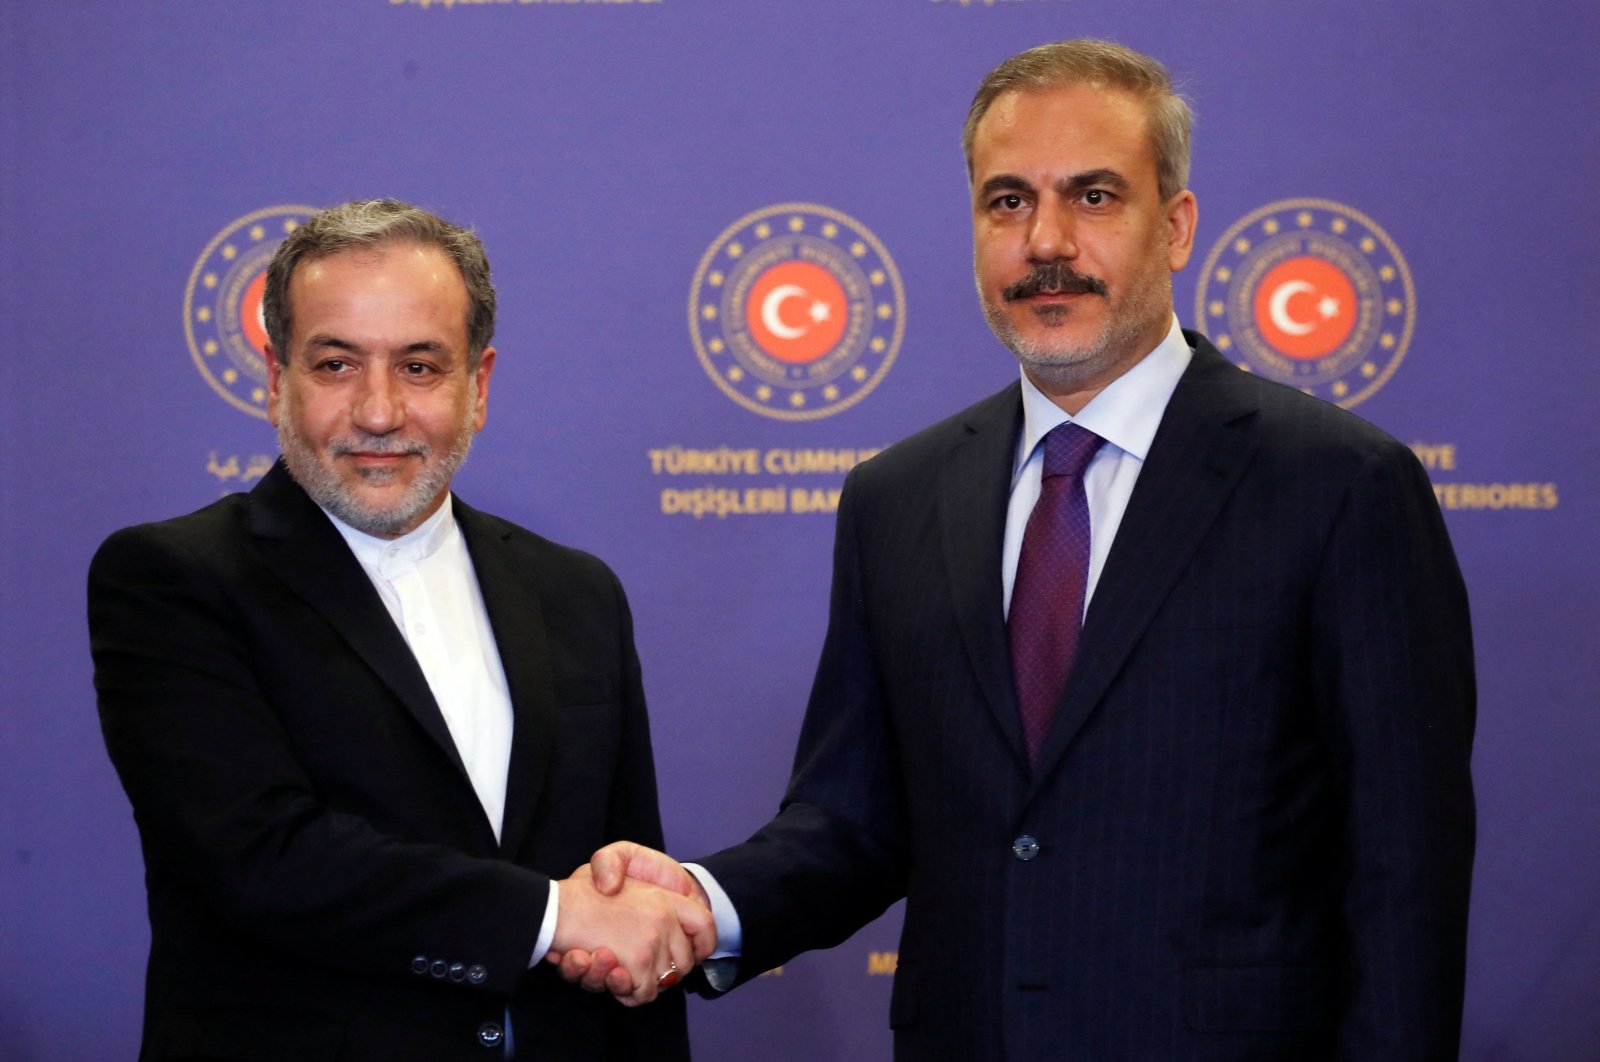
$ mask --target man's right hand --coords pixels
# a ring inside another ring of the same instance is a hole
[[[696,961],[703,960],[715,950],[716,932],[709,899],[697,880],[675,860],[665,854],[634,842],[617,841],[595,852],[589,865],[577,871],[561,891],[564,909],[568,887],[607,897],[626,895],[626,889],[651,888],[685,898],[683,902],[692,903],[710,929],[705,934],[687,933],[694,940]],[[607,991],[627,1003],[636,997],[640,979],[629,974],[626,963],[609,947],[588,948],[552,946],[549,959],[560,964],[561,977],[592,992]],[[692,964],[679,963],[679,968],[685,976]],[[558,923],[557,941],[563,937]]]
[[[592,991],[608,991],[629,1007],[652,1001],[661,989],[676,983],[675,977],[662,986],[661,979],[675,968],[682,977],[715,949],[716,929],[707,901],[693,899],[681,889],[667,889],[615,870],[602,890],[584,867],[561,883],[556,931],[548,959],[560,963],[563,977]],[[664,855],[641,849],[666,861]]]

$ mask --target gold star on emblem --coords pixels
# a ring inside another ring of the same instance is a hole
[[[231,385],[237,380],[238,376],[236,370],[229,368],[222,373],[222,377],[225,383]]]
[[[1247,372],[1253,372],[1252,366],[1245,362],[1237,362],[1237,367],[1243,371]]]
[[[221,250],[222,257],[226,260],[231,261],[237,256],[237,250],[230,244],[226,244]]]
[[[1330,230],[1336,234],[1342,234],[1347,230],[1348,224],[1344,219],[1336,217],[1330,222]]]
[[[252,390],[251,395],[253,401],[259,403],[265,401],[266,395],[264,388],[257,387]]]
[[[1387,311],[1392,315],[1399,315],[1402,311],[1403,305],[1399,299],[1391,299],[1387,301],[1386,306]]]
[[[867,252],[867,248],[864,242],[856,241],[850,245],[850,253],[855,257],[863,257]]]
[[[805,398],[803,392],[792,392],[789,399],[789,404],[794,407],[799,408],[805,406]]]
[[[756,390],[756,397],[763,402],[767,401],[771,398],[772,392],[771,387],[764,385],[760,385]]]
[[[885,273],[881,270],[873,270],[869,275],[869,282],[876,286],[881,285],[886,281]]]
[[[802,218],[795,216],[788,219],[788,227],[789,231],[796,233],[803,231],[805,226]]]
[[[1269,218],[1262,225],[1263,232],[1268,235],[1276,234],[1280,230],[1280,225],[1277,219],[1273,218]]]
[[[1384,333],[1380,338],[1380,345],[1386,349],[1390,349],[1394,347],[1396,342],[1395,337],[1389,333]]]
[[[1232,341],[1230,336],[1224,334],[1218,336],[1215,341],[1215,345],[1221,350],[1226,350],[1230,349],[1232,345]]]
[[[742,255],[743,249],[741,244],[736,242],[728,244],[727,253],[730,258],[737,259]]]
[[[705,320],[714,320],[717,316],[717,308],[713,305],[708,305],[702,306],[701,315]]]
[[[1370,254],[1374,252],[1376,248],[1376,242],[1372,237],[1368,236],[1361,239],[1358,245],[1364,253]]]
[[[1222,283],[1227,283],[1231,277],[1231,270],[1226,266],[1217,268],[1216,273],[1217,280]]]
[[[754,230],[755,236],[759,239],[765,239],[770,237],[772,231],[769,224],[764,222],[757,225]]]
[[[1208,304],[1208,312],[1213,316],[1221,316],[1225,311],[1225,306],[1223,302],[1219,300],[1214,300]]]
[[[1377,371],[1377,367],[1371,362],[1367,362],[1362,365],[1360,369],[1361,374],[1366,378],[1370,378],[1376,375]]]
[[[252,240],[258,241],[264,238],[265,232],[264,227],[258,224],[251,227],[249,234]]]
[[[712,338],[708,344],[708,348],[714,353],[720,353],[725,349],[723,340],[719,338]]]
[[[708,276],[708,283],[714,286],[721,286],[724,281],[724,274],[719,271],[712,271]]]
[[[217,276],[212,273],[207,273],[202,277],[202,282],[205,287],[209,289],[215,288],[218,282]]]
[[[885,340],[881,337],[874,337],[869,344],[870,349],[876,353],[882,353],[886,346]]]
[[[851,369],[851,377],[855,382],[860,382],[866,379],[868,374],[866,369],[862,366],[857,365]]]
[[[820,231],[825,238],[832,239],[836,236],[839,230],[837,225],[831,222],[827,222],[822,227]]]
[[[1251,244],[1247,239],[1242,237],[1235,240],[1233,246],[1236,253],[1243,254],[1249,251]]]
[[[196,310],[196,318],[201,322],[208,322],[211,318],[211,311],[209,307],[201,306]]]
[[[881,319],[888,319],[892,314],[892,307],[885,303],[877,305],[876,314]]]
[[[299,226],[299,222],[292,219],[286,219],[282,225],[284,233],[287,234],[294,232]]]
[[[1303,211],[1296,215],[1296,223],[1298,227],[1307,228],[1311,226],[1313,222],[1313,215],[1309,212]]]
[[[1396,274],[1394,268],[1389,265],[1383,265],[1379,270],[1380,279],[1386,282],[1393,280]]]
[[[744,370],[740,367],[736,365],[729,369],[727,375],[729,380],[736,382],[741,381],[744,377]]]
[[[218,348],[217,343],[213,340],[207,340],[203,345],[203,352],[207,355],[216,355]]]
[[[837,399],[839,395],[839,391],[837,386],[831,384],[823,388],[822,394],[826,401],[833,401]]]
[[[1347,384],[1342,381],[1335,381],[1331,388],[1332,394],[1337,398],[1342,398],[1347,394],[1349,389]]]

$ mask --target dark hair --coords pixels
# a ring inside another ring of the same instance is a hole
[[[293,317],[287,289],[297,266],[355,248],[373,248],[392,243],[413,243],[441,248],[459,267],[469,298],[467,326],[469,370],[475,371],[494,333],[496,299],[488,262],[481,242],[474,232],[454,225],[425,210],[391,198],[352,202],[325,209],[301,224],[280,244],[268,268],[263,301],[264,324],[278,363],[287,365]]]

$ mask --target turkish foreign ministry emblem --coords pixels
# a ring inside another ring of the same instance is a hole
[[[1350,408],[1385,384],[1400,364],[1414,334],[1416,297],[1409,268],[1390,236],[1370,218],[1346,206],[1322,199],[1289,199],[1269,204],[1240,219],[1215,243],[1202,269],[1196,295],[1195,319],[1220,350],[1243,368]]]
[[[689,299],[689,329],[699,360],[715,384],[739,405],[765,416],[792,421],[824,418],[858,403],[885,377],[899,350],[904,332],[905,296],[899,272],[881,242],[862,223],[833,209],[809,203],[781,203],[752,212],[725,229],[704,254],[694,276]]]
[[[267,268],[280,241],[317,211],[309,206],[276,206],[253,212],[234,221],[214,237],[197,260],[186,285],[183,308],[185,336],[192,359],[206,381],[224,400],[246,413],[266,419],[266,334],[262,308]]]

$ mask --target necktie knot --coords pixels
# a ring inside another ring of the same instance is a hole
[[[1047,478],[1061,476],[1081,478],[1088,464],[1105,440],[1076,423],[1066,423],[1058,426],[1048,433],[1044,440],[1044,461],[1043,476]]]

